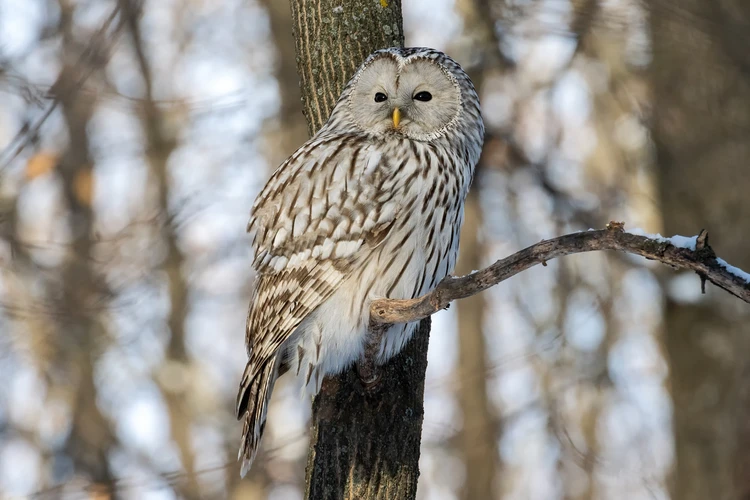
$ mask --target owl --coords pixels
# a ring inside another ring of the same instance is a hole
[[[243,477],[255,458],[265,425],[270,397],[277,377],[290,371],[299,377],[306,392],[316,395],[325,376],[341,372],[361,358],[368,340],[369,304],[379,298],[410,299],[429,292],[455,268],[464,203],[483,144],[484,129],[478,98],[471,80],[458,64],[442,52],[426,48],[388,48],[371,54],[349,81],[325,125],[275,171],[254,202],[248,231],[253,234],[255,280],[247,319],[246,346],[249,359],[240,383],[236,407],[237,417],[244,420],[239,456]],[[380,338],[376,362],[382,364],[399,352],[414,333],[418,323],[392,324]]]

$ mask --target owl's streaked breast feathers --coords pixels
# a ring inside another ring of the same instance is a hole
[[[237,416],[244,419],[240,456],[244,476],[258,451],[275,379],[288,370],[298,374],[309,393],[317,393],[325,375],[340,372],[362,357],[368,334],[369,304],[375,297],[412,298],[432,290],[455,266],[464,201],[481,149],[484,132],[477,95],[470,80],[457,63],[441,52],[424,48],[392,48],[374,52],[360,67],[345,88],[324,127],[275,171],[254,202],[248,230],[253,236],[253,268],[257,271],[247,320],[246,343],[249,359],[237,393]],[[414,332],[416,323],[391,325],[383,336],[376,360],[383,363],[400,351]]]

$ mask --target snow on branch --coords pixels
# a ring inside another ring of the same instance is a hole
[[[699,235],[691,238],[677,236],[670,238],[646,234],[641,231],[625,232],[623,223],[611,222],[606,229],[581,232],[565,235],[535,244],[497,262],[486,268],[463,277],[447,277],[431,292],[418,298],[405,300],[379,299],[371,303],[371,325],[374,330],[381,330],[385,325],[420,320],[446,307],[454,300],[468,297],[485,290],[537,264],[546,265],[547,261],[562,256],[586,252],[605,250],[615,250],[638,255],[661,262],[677,269],[693,270],[700,276],[702,289],[705,294],[705,282],[708,281],[750,304],[750,274],[731,266],[717,256],[708,244],[708,233],[703,229]]]

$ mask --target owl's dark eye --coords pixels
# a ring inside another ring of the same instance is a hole
[[[416,94],[413,97],[414,100],[425,102],[430,101],[432,98],[432,94],[426,91],[421,91]]]
[[[387,100],[387,95],[381,92],[379,92],[375,94],[374,99],[377,103],[383,102]]]

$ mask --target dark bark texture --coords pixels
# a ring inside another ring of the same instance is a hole
[[[340,376],[326,380],[319,396],[315,399],[311,446],[308,458],[306,496],[312,499],[415,499],[419,472],[418,465],[423,415],[424,380],[427,363],[426,355],[429,337],[430,323],[428,318],[422,322],[414,338],[399,355],[380,370],[381,381],[373,390],[363,387],[356,370],[350,370]]]
[[[750,231],[750,177],[747,170],[750,157],[750,43],[750,3],[744,0],[651,0],[650,8],[653,49],[652,77],[655,107],[653,134],[656,147],[664,228],[667,233],[691,234],[700,228],[709,228],[716,251],[739,268],[750,266],[747,235]],[[665,323],[674,407],[675,467],[671,488],[672,497],[681,500],[750,498],[750,357],[750,325],[746,307],[733,298],[709,291],[709,299],[691,305],[667,299]]]
[[[414,499],[416,494],[423,413],[423,395],[430,321],[424,321],[415,336],[402,353],[380,369],[381,381],[373,388],[365,389],[354,367],[340,376],[327,378],[313,404],[311,441],[307,468],[306,497],[310,499]],[[304,111],[311,135],[323,125],[346,84],[358,66],[375,50],[392,46],[403,46],[403,31],[400,1],[392,0],[291,0],[293,26]]]

